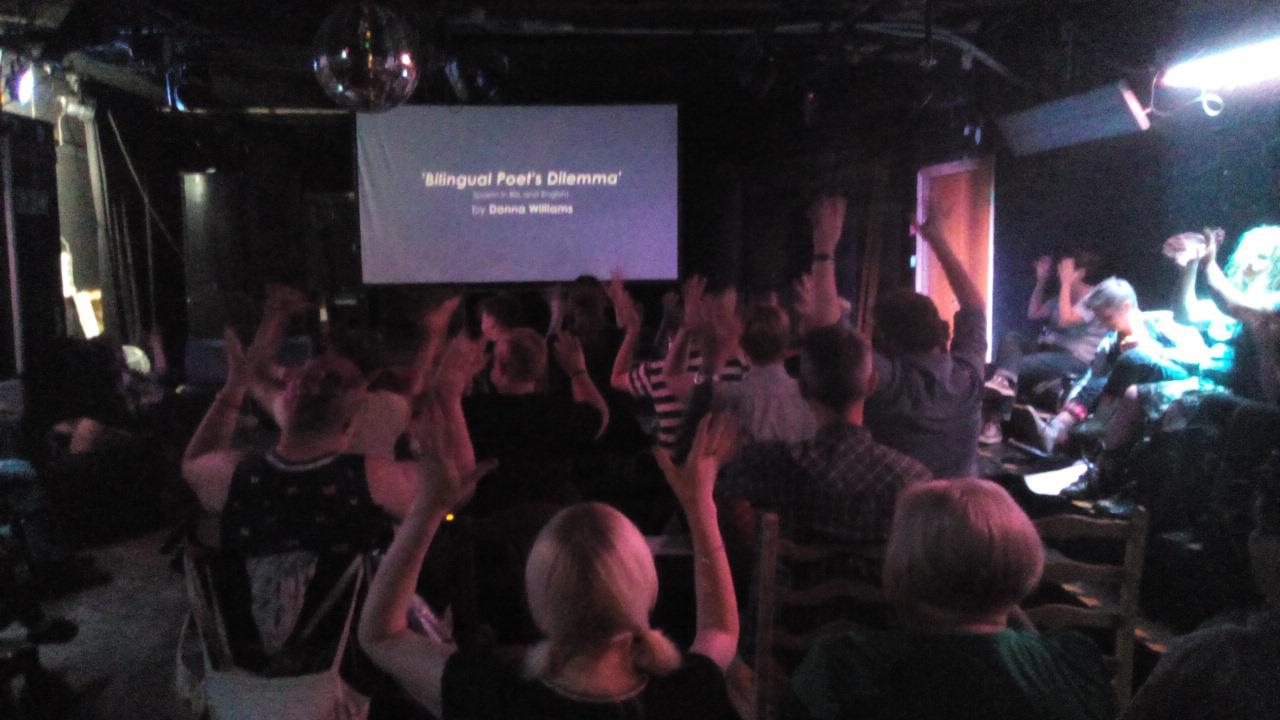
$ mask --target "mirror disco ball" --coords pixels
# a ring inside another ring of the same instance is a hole
[[[419,69],[416,59],[416,32],[399,14],[376,2],[360,2],[340,5],[332,11],[319,28],[314,45],[313,68],[318,81],[325,92],[336,104],[359,111],[385,111],[400,105],[410,97],[418,83]]]

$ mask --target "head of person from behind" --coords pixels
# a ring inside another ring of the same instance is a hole
[[[480,321],[480,329],[487,342],[497,342],[519,326],[522,313],[522,308],[520,302],[515,296],[508,293],[501,293],[487,297],[479,303]]]
[[[547,347],[545,339],[535,331],[525,328],[517,328],[506,333],[496,344],[494,350],[494,360],[491,379],[499,394],[507,395],[528,394],[536,391],[545,377],[547,370]]]
[[[1269,225],[1253,228],[1241,236],[1224,269],[1226,276],[1236,285],[1247,293],[1268,293],[1280,291],[1280,226]]]
[[[899,290],[888,294],[876,303],[873,314],[874,323],[873,342],[876,350],[889,357],[938,352],[945,352],[950,338],[950,325],[941,317],[933,300],[922,294],[907,290]]]
[[[790,322],[786,312],[775,304],[754,303],[745,310],[742,322],[742,329],[739,344],[752,366],[761,366],[778,364],[784,360],[790,332]]]
[[[1084,299],[1085,306],[1097,319],[1103,325],[1123,337],[1134,333],[1139,326],[1142,316],[1134,289],[1128,281],[1115,277],[1109,277],[1098,284]]]
[[[1037,586],[1044,566],[1044,549],[1033,523],[1003,488],[990,481],[968,478],[917,483],[906,488],[898,499],[884,561],[883,590],[910,626],[943,631],[995,632],[1006,627],[1008,614]]]
[[[805,336],[801,353],[800,392],[820,416],[846,417],[852,410],[858,410],[875,385],[870,346],[866,339],[856,331],[836,325],[813,330]]]
[[[535,623],[546,638],[528,650],[525,673],[569,694],[604,699],[623,696],[642,687],[648,677],[664,675],[679,667],[681,655],[668,638],[650,627],[649,617],[658,597],[658,580],[653,557],[640,531],[616,509],[600,503],[582,503],[561,510],[538,535],[527,562],[525,576],[528,603]]]
[[[295,438],[321,439],[352,435],[353,421],[367,397],[365,377],[354,361],[330,349],[311,359],[289,379],[282,396],[284,431]]]

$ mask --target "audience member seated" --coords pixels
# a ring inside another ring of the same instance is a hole
[[[1135,293],[1128,281],[1113,277],[1103,281],[1086,297],[1085,304],[1110,330],[1099,344],[1091,369],[1074,385],[1063,410],[1050,421],[1039,425],[1027,433],[1049,452],[1065,439],[1068,431],[1087,417],[1100,429],[1099,435],[1105,433],[1120,401],[1127,394],[1134,400],[1140,391],[1134,386],[1193,378],[1208,357],[1208,348],[1195,328],[1178,323],[1168,311],[1142,312]],[[1097,494],[1107,489],[1103,481],[1108,473],[1089,473],[1063,492],[1069,496]],[[1151,396],[1152,412],[1157,416],[1175,397],[1165,393]],[[1122,444],[1115,436],[1098,438],[1105,454],[1108,440],[1117,448]],[[1117,434],[1126,423],[1116,423]],[[1038,415],[1028,414],[1028,418],[1039,421]]]
[[[1044,549],[1033,524],[1002,487],[981,479],[955,479],[916,484],[906,489],[899,500],[886,553],[883,577],[884,591],[897,608],[904,628],[890,631],[860,631],[824,639],[812,649],[791,680],[802,708],[813,718],[902,718],[1101,719],[1111,717],[1111,694],[1100,651],[1084,637],[1071,634],[1047,635],[1009,625],[1022,616],[1017,605],[1037,585],[1044,563]]]
[[[360,642],[373,659],[437,717],[566,718],[654,717],[711,719],[736,717],[727,696],[723,672],[734,656],[738,637],[737,609],[711,493],[719,465],[732,451],[734,431],[723,418],[710,418],[701,425],[687,464],[679,470],[664,459],[664,469],[687,517],[693,545],[698,630],[688,654],[684,655],[648,621],[658,595],[657,576],[652,556],[638,530],[616,510],[601,504],[574,505],[561,511],[539,535],[526,566],[526,588],[530,609],[546,640],[508,655],[485,649],[462,649],[410,632],[405,619],[424,557],[441,522],[468,494],[474,481],[438,459],[440,442],[429,443],[425,452],[436,472],[423,484],[376,577],[360,621]]]
[[[783,363],[790,334],[790,324],[786,312],[775,305],[752,304],[745,313],[739,343],[751,366],[751,370],[741,382],[720,384],[712,401],[713,408],[727,410],[739,418],[746,441],[782,441],[797,442],[812,438],[817,430],[813,412],[801,394],[797,381],[788,375]]]
[[[1096,254],[1085,250],[1079,250],[1060,259],[1057,265],[1058,293],[1046,299],[1046,286],[1052,271],[1052,257],[1046,255],[1037,259],[1034,266],[1036,281],[1028,306],[1027,318],[1044,324],[1031,354],[1023,355],[1024,342],[1020,336],[1011,333],[1002,339],[995,363],[996,369],[988,385],[1007,395],[1016,395],[1024,401],[1040,383],[1064,377],[1077,378],[1087,370],[1106,329],[1082,302],[1094,286],[1087,281],[1100,261]]]
[[[1129,706],[1124,720],[1154,720],[1173,717],[1183,720],[1261,720],[1280,717],[1280,684],[1275,681],[1280,662],[1280,458],[1275,457],[1255,499],[1253,529],[1248,541],[1249,558],[1254,579],[1266,602],[1266,608],[1230,620],[1219,619],[1176,641],[1154,669]]]
[[[615,389],[629,393],[632,397],[651,400],[657,419],[656,441],[659,447],[670,452],[675,449],[685,423],[686,395],[678,394],[667,382],[666,364],[669,358],[684,359],[685,375],[694,378],[702,368],[702,354],[688,345],[692,342],[691,316],[693,325],[697,325],[703,312],[702,307],[712,301],[705,293],[705,278],[694,276],[685,282],[682,295],[684,303],[683,321],[676,330],[664,359],[633,363],[640,332],[640,319],[633,302],[621,288],[620,279],[617,290],[611,291],[616,307],[620,300],[625,305],[620,323],[626,331],[612,371],[611,384]],[[741,379],[747,370],[745,364],[735,356],[730,356],[716,376],[720,381],[731,382]]]
[[[225,334],[228,370],[226,382],[192,438],[183,461],[183,475],[206,511],[217,519],[216,528],[202,527],[204,543],[244,560],[253,622],[232,642],[237,665],[252,672],[266,672],[292,636],[306,600],[305,589],[333,582],[357,555],[387,546],[393,532],[393,522],[406,514],[420,481],[421,467],[415,462],[398,463],[381,456],[346,454],[355,418],[365,396],[365,379],[352,361],[331,351],[310,360],[288,383],[281,394],[282,431],[276,445],[268,452],[248,452],[231,448],[237,417],[247,394],[251,373],[237,337],[229,328]],[[460,404],[463,382],[451,382],[440,401],[456,434],[464,435]],[[331,647],[316,648],[316,668],[300,668],[301,672],[316,672],[333,659]]]
[[[806,336],[801,355],[800,391],[810,404],[819,427],[813,439],[790,443],[766,442],[746,446],[722,472],[716,497],[732,510],[727,514],[738,530],[737,542],[750,542],[752,508],[777,510],[782,536],[800,542],[811,542],[821,539],[846,541],[857,544],[882,545],[887,536],[894,505],[899,492],[913,482],[931,478],[928,469],[912,458],[877,443],[862,425],[865,400],[873,385],[870,349],[865,339],[855,331],[835,326],[814,329]],[[878,568],[866,568],[866,574],[873,577]]]
[[[1280,444],[1275,429],[1280,421],[1280,227],[1260,226],[1242,235],[1225,268],[1219,268],[1215,258],[1226,234],[1219,228],[1207,228],[1203,234],[1187,233],[1172,237],[1165,245],[1166,254],[1185,266],[1175,311],[1204,331],[1211,341],[1226,346],[1228,353],[1215,353],[1213,377],[1229,391],[1209,390],[1182,397],[1178,409],[1191,425],[1208,425],[1220,433],[1213,439],[1222,459],[1213,476],[1204,481],[1206,492],[1189,499],[1205,522],[1200,529],[1219,581],[1215,583],[1225,597],[1247,596],[1247,533],[1257,468]],[[1202,270],[1213,299],[1196,298],[1196,270]]]
[[[372,387],[367,388],[352,425],[354,430],[347,449],[354,454],[394,459],[397,442],[407,429],[413,400],[422,390],[439,359],[449,319],[458,304],[457,298],[449,298],[435,307],[424,310],[419,320],[423,338],[413,365],[406,372],[407,378],[394,378],[385,365],[380,338],[373,331],[349,331],[336,334],[332,342],[338,354],[352,359]],[[306,297],[296,289],[271,284],[267,289],[262,318],[247,354],[252,373],[250,394],[274,419],[278,427],[283,427],[283,392],[293,371],[276,366],[276,360],[290,322],[309,306]]]
[[[1034,264],[1036,282],[1028,306],[1026,319],[1042,323],[1039,336],[1033,344],[1027,342],[1021,334],[1009,332],[1001,340],[993,364],[994,370],[985,387],[1007,399],[1003,408],[997,403],[986,403],[980,442],[991,444],[1003,440],[1001,421],[1007,420],[1012,401],[1030,404],[1050,412],[1057,412],[1071,384],[1086,372],[1106,329],[1084,305],[1083,299],[1092,290],[1091,277],[1100,260],[1096,254],[1086,250],[1077,250],[1071,255],[1062,257],[1057,264],[1058,294],[1046,299],[1046,286],[1052,271],[1052,256],[1041,256]]]
[[[936,255],[961,307],[954,316],[954,330],[948,346],[949,327],[930,298],[908,290],[897,291],[878,300],[874,309],[874,367],[877,383],[866,404],[866,423],[876,440],[921,461],[937,478],[975,475],[987,346],[985,300],[942,234],[939,212],[931,209],[929,220],[916,230]]]
[[[574,335],[561,332],[553,349],[556,359],[570,380],[571,396],[544,391],[547,369],[547,344],[539,333],[522,327],[506,334],[495,346],[491,378],[496,393],[472,395],[462,404],[478,457],[499,460],[499,468],[482,482],[467,512],[480,517],[523,502],[568,503],[578,499],[575,480],[571,475],[573,457],[592,451],[594,440],[605,431],[609,420],[607,407],[586,370],[581,348]]]

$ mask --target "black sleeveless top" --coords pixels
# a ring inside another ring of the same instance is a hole
[[[222,548],[250,557],[308,550],[321,555],[360,553],[387,547],[393,535],[394,529],[390,516],[373,501],[365,476],[365,458],[360,455],[329,455],[302,463],[288,462],[271,453],[248,456],[234,471],[220,523]]]

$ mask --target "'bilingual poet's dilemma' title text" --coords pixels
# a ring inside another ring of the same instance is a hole
[[[458,190],[465,190],[471,188],[508,187],[571,186],[586,187],[617,186],[623,174],[622,170],[607,172],[573,172],[562,170],[552,170],[544,172],[530,171],[516,173],[500,170],[486,173],[470,174],[461,174],[442,171],[423,171],[422,176],[426,188],[452,188]]]

